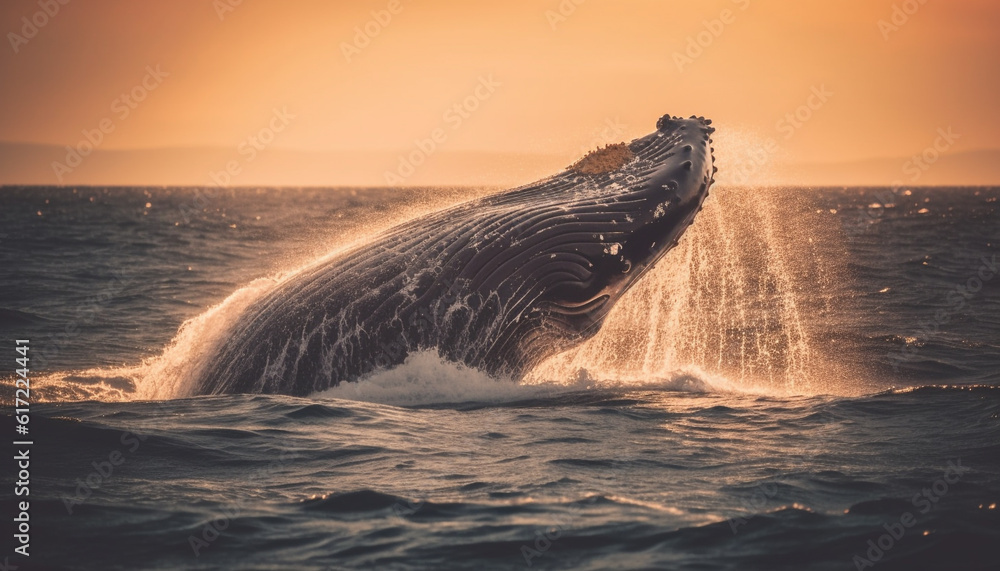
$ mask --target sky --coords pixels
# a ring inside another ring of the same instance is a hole
[[[941,128],[957,134],[949,152],[1000,148],[1000,4],[994,0],[847,0],[831,1],[741,0],[554,0],[487,2],[440,0],[277,1],[249,0],[177,0],[153,2],[106,0],[14,0],[0,6],[0,29],[6,37],[0,52],[0,142],[75,145],[103,124],[107,130],[97,147],[106,150],[214,147],[266,151],[407,153],[432,143],[436,152],[533,153],[567,156],[598,145],[649,133],[660,115],[703,115],[716,121],[721,144],[751,146],[774,140],[782,161],[837,162],[913,155],[934,144]]]

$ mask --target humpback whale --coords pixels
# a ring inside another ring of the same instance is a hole
[[[675,244],[700,209],[714,178],[711,120],[698,117],[683,118],[666,115],[659,119],[654,132],[630,142],[611,145],[590,153],[560,173],[531,184],[457,205],[396,226],[375,239],[292,275],[248,307],[235,321],[195,383],[196,394],[251,393],[307,394],[359,378],[379,368],[400,364],[411,351],[436,348],[444,358],[499,376],[518,378],[543,359],[594,336],[617,299]]]

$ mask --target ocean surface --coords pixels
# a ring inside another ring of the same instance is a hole
[[[599,335],[573,351],[553,357],[522,380],[498,379],[441,360],[433,350],[412,354],[403,365],[306,398],[261,395],[195,396],[183,372],[218,340],[233,317],[287,273],[344,248],[359,247],[393,223],[488,191],[484,189],[0,188],[0,349],[3,434],[30,440],[30,497],[14,496],[18,447],[9,445],[0,466],[1,562],[31,569],[655,569],[701,570],[1000,569],[1000,267],[1000,188],[716,188],[680,245],[619,302]],[[30,340],[30,435],[14,435],[15,339]],[[12,520],[30,499],[30,558],[14,554]]]

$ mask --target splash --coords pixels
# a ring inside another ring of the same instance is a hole
[[[500,382],[484,373],[461,364],[446,361],[434,350],[424,350],[409,355],[401,365],[376,371],[355,383],[345,383],[315,394],[314,397],[362,401],[401,406],[413,406],[431,404],[473,402],[489,403],[510,401],[531,396],[523,390],[521,386],[511,382]],[[551,390],[550,386],[539,385],[531,394],[537,396],[547,393]]]
[[[240,288],[219,303],[183,323],[174,337],[161,354],[132,365],[50,373],[37,377],[37,398],[40,402],[93,400],[112,401],[182,398],[194,395],[194,382],[209,364],[219,346],[230,332],[230,327],[247,308],[285,280],[365,243],[389,228],[429,213],[497,191],[489,187],[468,187],[436,189],[409,189],[406,201],[395,205],[392,214],[386,214],[384,205],[376,204],[359,208],[353,221],[345,220],[332,235],[310,237],[322,255],[311,254],[286,261],[287,270],[279,271],[268,277],[257,279]]]
[[[159,356],[148,359],[137,365],[111,368],[97,368],[80,371],[54,373],[38,377],[41,401],[64,401],[95,400],[110,401],[170,399],[192,396],[193,380],[209,363],[232,323],[252,304],[287,276],[257,279],[236,291],[222,302],[183,324],[174,338]]]
[[[313,394],[311,398],[349,400],[399,406],[415,406],[466,403],[493,405],[542,400],[557,400],[573,393],[593,390],[630,391],[639,390],[713,394],[751,392],[721,377],[710,375],[694,368],[673,372],[665,377],[650,377],[637,382],[621,382],[605,378],[596,378],[585,370],[578,370],[574,378],[567,380],[545,380],[528,383],[516,383],[508,379],[497,379],[475,369],[446,360],[433,350],[424,350],[409,355],[401,365],[377,371],[356,382],[343,384]]]
[[[579,347],[549,359],[527,375],[519,389],[515,383],[499,383],[476,370],[440,362],[436,355],[416,354],[394,370],[381,371],[359,383],[333,388],[323,396],[399,404],[533,398],[538,391],[625,387],[712,392],[729,391],[780,394],[851,393],[836,380],[838,376],[814,325],[822,320],[830,281],[842,273],[833,262],[822,257],[817,247],[822,241],[826,252],[836,236],[825,235],[807,200],[793,190],[725,187],[714,189],[702,212],[677,246],[620,300],[597,335]],[[47,376],[43,400],[148,400],[191,397],[193,379],[199,378],[236,320],[253,303],[284,280],[370,239],[384,228],[443,205],[424,204],[373,228],[360,229],[337,238],[325,255],[294,270],[254,281],[183,325],[162,354],[134,366],[59,373]]]
[[[527,382],[574,378],[581,370],[602,379],[628,383],[667,377],[695,367],[700,377],[714,376],[742,389],[782,394],[849,393],[829,372],[830,361],[811,326],[822,311],[831,282],[839,273],[835,264],[820,257],[817,246],[824,233],[808,215],[811,210],[800,193],[781,189],[724,187],[715,189],[696,221],[675,248],[616,304],[599,333],[586,343],[545,361],[528,375]]]

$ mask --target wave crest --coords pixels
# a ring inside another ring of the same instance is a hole
[[[520,402],[546,400],[558,401],[573,394],[587,391],[604,394],[638,391],[657,391],[695,393],[752,392],[724,378],[692,369],[682,370],[663,376],[647,379],[602,378],[584,369],[579,369],[573,377],[560,380],[549,379],[518,383],[510,379],[496,378],[465,365],[445,360],[436,350],[423,350],[409,355],[401,365],[379,370],[353,383],[347,383],[313,394],[313,398],[350,400],[397,406],[420,406],[475,403],[475,404],[498,405]]]

